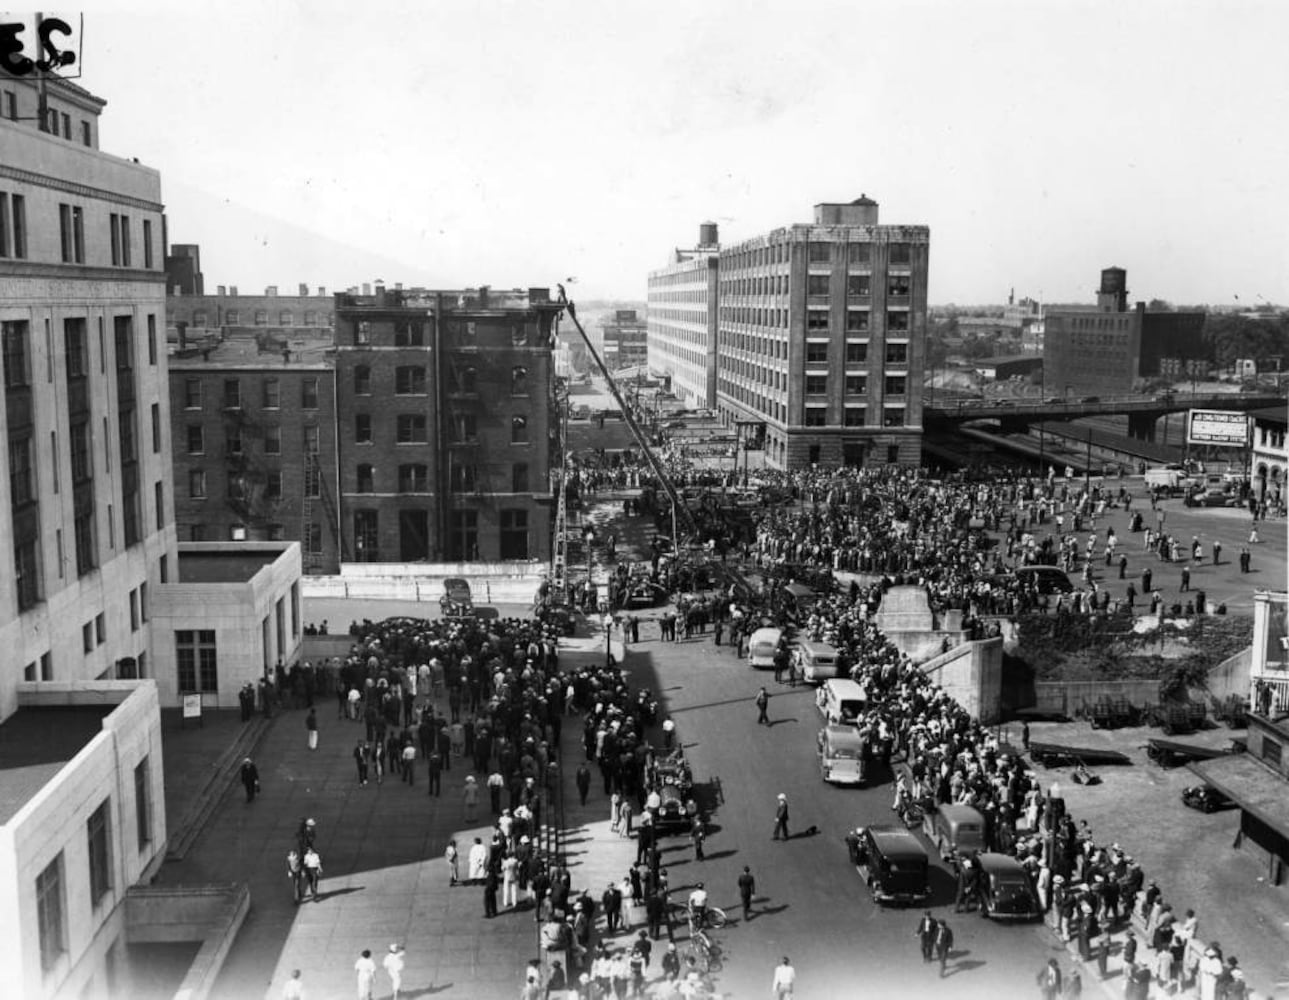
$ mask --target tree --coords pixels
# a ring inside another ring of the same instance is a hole
[[[1165,300],[1156,298],[1150,300],[1147,305],[1147,311],[1156,312],[1170,312],[1175,311],[1173,305]]]

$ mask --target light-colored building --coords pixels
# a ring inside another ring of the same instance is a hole
[[[43,131],[30,122],[0,120],[0,336],[3,342],[4,392],[3,425],[8,473],[0,482],[4,511],[0,518],[0,641],[17,667],[0,680],[0,719],[13,712],[18,681],[68,681],[149,676],[149,589],[167,581],[175,560],[165,322],[163,221],[159,173],[155,169],[98,151],[96,118],[87,145]],[[89,109],[102,106],[78,87],[51,79],[49,91]],[[33,85],[17,80],[5,84],[26,97],[18,106],[34,105]]]
[[[648,363],[651,370],[670,376],[672,390],[678,398],[697,408],[714,408],[716,404],[717,355],[716,344],[718,297],[719,242],[716,223],[701,224],[698,245],[690,249],[675,248],[667,266],[648,274],[648,316],[647,347]]]
[[[4,996],[25,999],[117,996],[126,983],[126,894],[131,886],[151,876],[165,858],[167,834],[164,798],[161,730],[156,685],[150,681],[21,682],[13,695],[17,706],[0,727],[0,739],[4,744],[4,767],[0,769],[0,922],[7,930],[0,938]]]
[[[767,466],[794,469],[811,464],[862,466],[890,463],[917,464],[921,456],[923,379],[927,325],[928,227],[879,225],[877,202],[863,195],[853,202],[816,204],[813,223],[792,225],[720,250],[717,349],[717,407],[725,423],[763,425]]]
[[[1258,499],[1273,503],[1283,500],[1285,487],[1289,480],[1289,447],[1286,440],[1286,427],[1289,417],[1285,407],[1274,407],[1253,411],[1250,415],[1253,419],[1253,434],[1251,464],[1253,493]]]

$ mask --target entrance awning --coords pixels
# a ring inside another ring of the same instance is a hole
[[[1289,781],[1247,754],[1235,754],[1215,759],[1187,764],[1188,768],[1206,782],[1225,794],[1241,807],[1282,836],[1289,837]]]

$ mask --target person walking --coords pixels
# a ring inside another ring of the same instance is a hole
[[[935,955],[940,964],[940,976],[944,978],[948,960],[953,947],[953,933],[944,919],[940,919],[938,923],[934,941]]]
[[[443,767],[443,758],[436,747],[432,747],[426,760],[427,774],[427,796],[439,797],[441,791],[441,778]]]
[[[750,866],[744,866],[742,873],[738,876],[737,883],[742,904],[744,920],[750,920],[752,916],[752,902],[756,889],[754,876],[750,873]]]
[[[758,711],[757,724],[769,724],[767,712],[769,697],[766,687],[762,686],[755,697],[755,703]]]
[[[390,981],[392,990],[392,1000],[399,1000],[403,972],[405,961],[403,948],[398,943],[391,943],[388,952],[383,961],[383,967]]]
[[[414,764],[416,756],[416,744],[409,740],[403,746],[401,751],[403,780],[410,785],[414,785]]]
[[[1212,544],[1213,558],[1213,565],[1215,566],[1219,565],[1222,548],[1222,544],[1219,540],[1215,539]]]
[[[1062,976],[1057,959],[1051,957],[1045,966],[1041,968],[1036,978],[1042,1000],[1058,1000],[1062,991]]]
[[[300,969],[294,969],[292,976],[284,985],[282,995],[282,1000],[304,1000],[304,992],[302,978],[302,973]]]
[[[357,978],[357,1000],[374,1000],[374,984],[376,972],[376,966],[369,949],[364,949],[354,965]]]
[[[249,756],[245,757],[240,767],[240,779],[245,789],[247,803],[251,803],[260,789],[258,770]]]
[[[459,863],[459,853],[456,844],[456,840],[452,838],[449,842],[445,851],[445,859],[447,863],[449,875],[449,885],[454,886],[458,884],[460,878]]]
[[[359,739],[353,752],[353,756],[356,764],[358,775],[358,783],[364,786],[368,784],[369,777],[369,751],[365,740]]]
[[[1189,591],[1190,587],[1190,565],[1182,566],[1181,573],[1180,591],[1184,593]]]
[[[591,783],[591,772],[583,761],[576,770],[575,779],[581,805],[585,806],[587,799]]]
[[[695,815],[691,828],[690,835],[696,861],[702,862],[705,858],[704,851],[705,829],[705,825],[700,815]]]
[[[789,813],[787,798],[784,793],[778,793],[773,840],[789,840],[789,835],[788,829]]]
[[[316,902],[318,898],[318,893],[322,867],[320,856],[311,844],[306,849],[303,856],[303,863],[305,882],[311,899]]]
[[[936,920],[931,916],[931,911],[927,910],[919,922],[914,934],[919,938],[922,955],[924,963],[932,962],[936,931],[938,926]]]
[[[784,956],[774,971],[772,983],[772,992],[776,1000],[789,1000],[793,997],[796,978],[796,973],[787,956]]]
[[[318,722],[315,708],[310,708],[306,717],[305,723],[307,732],[307,746],[310,751],[316,751],[318,744]]]
[[[479,793],[476,780],[473,775],[466,775],[463,791],[463,799],[465,811],[465,819],[472,822],[476,817]]]

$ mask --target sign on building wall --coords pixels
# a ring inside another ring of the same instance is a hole
[[[1187,415],[1187,442],[1191,444],[1202,444],[1229,447],[1246,448],[1249,442],[1249,417],[1242,412],[1190,409]]]
[[[42,73],[53,73],[65,80],[80,77],[80,55],[83,18],[80,14],[50,14],[0,12],[0,75],[34,78]]]

